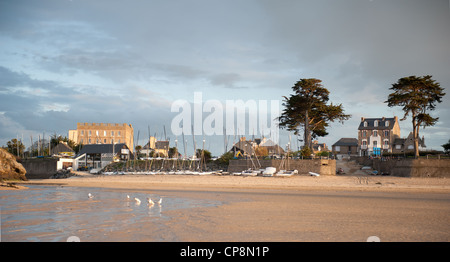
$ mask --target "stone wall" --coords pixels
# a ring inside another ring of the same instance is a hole
[[[26,177],[29,179],[45,179],[50,177],[56,173],[57,169],[57,165],[58,159],[48,158],[37,158],[33,159],[26,159],[22,160],[22,164],[26,170]]]
[[[336,175],[336,161],[328,159],[313,159],[307,160],[289,159],[288,166],[285,165],[286,161],[281,165],[283,160],[259,160],[259,164],[261,165],[261,169],[268,167],[274,167],[278,170],[283,169],[294,170],[294,169],[298,170],[299,174],[308,174],[308,172],[313,172],[318,173],[322,175]],[[240,172],[249,168],[253,168],[252,160],[249,159],[245,160],[230,160],[228,168],[228,172]],[[253,162],[256,167],[259,168],[258,162],[254,158]]]
[[[372,159],[365,158],[361,157],[356,157],[358,158],[354,158],[359,164],[367,166],[371,166],[374,170],[378,170],[380,172],[386,172],[393,176],[408,177],[450,177],[450,159],[402,159],[398,160],[394,159],[390,160]]]

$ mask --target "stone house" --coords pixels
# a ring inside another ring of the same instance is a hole
[[[354,138],[342,138],[332,145],[332,151],[335,156],[340,159],[345,156],[354,156],[358,155],[358,139]]]
[[[398,154],[414,152],[414,141],[413,132],[410,132],[407,138],[399,138],[395,139],[392,153]],[[423,151],[426,147],[425,142],[423,135],[421,139],[419,136],[419,151]]]
[[[358,151],[361,156],[379,155],[383,152],[385,153],[389,153],[393,152],[393,146],[396,139],[400,138],[400,127],[398,121],[398,117],[394,116],[393,118],[388,118],[384,117],[378,118],[368,118],[362,117],[360,124],[358,128]]]

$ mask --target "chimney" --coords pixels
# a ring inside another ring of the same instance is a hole
[[[361,122],[362,122],[366,119],[364,117],[361,117]]]

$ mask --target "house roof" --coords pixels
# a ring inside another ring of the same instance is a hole
[[[371,130],[375,129],[379,130],[388,129],[393,129],[394,125],[395,124],[397,119],[396,117],[392,118],[387,118],[381,117],[383,118],[362,118],[360,124],[358,128],[358,130]],[[378,125],[376,127],[375,125],[375,121],[377,121]],[[389,123],[387,127],[386,124],[388,121],[389,121]],[[367,123],[367,126],[364,126],[364,123]]]
[[[355,138],[342,138],[335,143],[331,146],[358,146],[358,140]]]
[[[234,147],[237,150],[243,151],[241,152],[248,154],[253,154],[251,141],[238,141],[240,142],[235,143],[230,151],[234,151]]]
[[[414,141],[413,134],[414,133],[410,132],[407,138],[396,138],[394,141],[393,145],[405,145],[414,144]],[[419,146],[424,147],[426,147],[424,139],[424,137],[420,138],[419,136]]]
[[[63,152],[73,152],[75,151],[66,144],[64,143],[59,143],[59,144],[52,148],[51,149],[51,154],[57,154]]]
[[[84,145],[78,154],[81,155],[85,153],[88,154],[110,153],[118,153],[122,151],[120,150],[124,148],[128,149],[128,148],[125,143],[117,143],[119,144],[114,144],[114,151],[113,148],[113,144],[92,144]]]
[[[155,149],[160,149],[169,150],[169,141],[156,141],[155,144]]]
[[[243,154],[247,154],[250,155],[254,153],[253,148],[253,143],[257,143],[257,141],[249,141],[245,140],[247,141],[240,141],[234,144],[230,151],[234,151],[234,149],[242,151]],[[263,139],[259,144],[259,148],[267,148],[269,154],[279,153],[283,155],[285,151],[279,145],[275,144],[272,140],[268,139]]]

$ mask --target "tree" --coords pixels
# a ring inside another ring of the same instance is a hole
[[[7,142],[7,151],[12,154],[16,156],[18,156],[24,152],[25,147],[22,142],[23,141],[18,140],[14,138]]]
[[[450,153],[450,138],[448,142],[448,143],[442,145],[442,147],[443,147],[446,154]]]
[[[390,95],[389,93],[388,100],[384,102],[387,103],[389,107],[402,106],[402,109],[405,113],[401,121],[405,120],[410,113],[412,118],[415,158],[419,158],[419,128],[435,125],[439,118],[435,118],[426,112],[431,111],[435,109],[437,103],[442,103],[441,99],[445,94],[439,83],[432,79],[432,76],[428,75],[420,77],[414,76],[404,77],[400,79],[389,89],[393,91]]]
[[[255,150],[255,155],[261,157],[269,156],[268,155],[268,151],[267,147],[257,147]]]
[[[303,157],[307,157],[307,158],[311,157],[312,152],[308,146],[306,146],[300,151],[299,151],[301,156]]]
[[[300,79],[292,88],[295,93],[289,97],[284,96],[284,109],[279,119],[279,127],[286,128],[290,131],[293,131],[297,135],[302,126],[304,130],[304,143],[308,148],[312,148],[312,138],[321,137],[328,135],[326,129],[329,125],[329,122],[333,122],[337,120],[342,123],[350,118],[352,116],[344,114],[342,104],[336,105],[331,104],[327,105],[329,98],[329,91],[321,85],[322,80],[312,78],[310,79]]]
[[[168,153],[170,158],[177,158],[179,157],[179,153],[177,148],[175,147],[171,147],[170,149],[169,147],[169,151]]]
[[[50,143],[52,148],[57,146],[60,142],[64,142],[68,144],[67,145],[73,149],[75,149],[76,145],[76,143],[72,140],[68,139],[66,136],[64,137],[60,135],[59,136],[55,134],[50,137]]]
[[[203,154],[203,159],[206,163],[207,162],[212,158],[212,156],[211,152],[207,150],[197,149],[196,156],[198,159],[202,159],[202,152]]]
[[[234,158],[234,153],[233,151],[229,151],[225,153],[217,160],[217,161],[222,164],[227,165],[228,165],[230,160]]]

